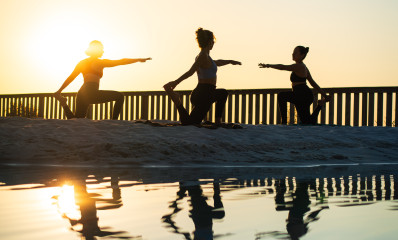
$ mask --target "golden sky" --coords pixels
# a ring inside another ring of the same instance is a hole
[[[0,94],[55,92],[72,71],[77,63],[86,57],[84,52],[91,40],[101,40],[105,47],[104,58],[112,59],[153,57],[153,61],[105,69],[100,88],[123,91],[160,90],[163,84],[177,78],[189,69],[199,51],[195,38],[195,30],[200,27],[214,31],[217,41],[211,54],[213,59],[231,59],[241,61],[243,66],[220,66],[218,73],[218,87],[231,89],[266,88],[290,88],[289,73],[270,69],[258,69],[257,63],[292,64],[291,53],[296,45],[308,46],[310,51],[305,62],[319,85],[325,87],[398,86],[398,72],[395,66],[398,62],[398,0],[369,1],[365,0],[340,0],[330,1],[308,0],[281,0],[277,1],[263,0],[240,1],[236,0],[148,0],[144,1],[126,0],[0,0],[0,7]],[[195,75],[178,85],[177,90],[192,90],[198,81]],[[64,92],[76,92],[83,82],[80,75]]]

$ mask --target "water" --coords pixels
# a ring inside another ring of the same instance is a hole
[[[398,219],[398,186],[395,167],[365,166],[360,167],[340,166],[324,168],[219,168],[215,169],[163,168],[130,169],[126,168],[104,169],[80,168],[53,168],[25,166],[26,167],[3,167],[0,171],[0,239],[12,240],[17,239],[158,239],[341,239],[396,239],[398,231],[395,225]]]

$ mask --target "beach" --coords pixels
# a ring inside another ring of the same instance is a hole
[[[211,166],[234,167],[261,167],[295,167],[377,164],[397,164],[398,140],[398,129],[390,127],[357,127],[320,125],[316,126],[284,125],[242,125],[243,129],[227,129],[223,128],[211,129],[194,126],[178,126],[158,127],[140,122],[109,120],[93,120],[85,119],[57,120],[36,118],[4,117],[0,119],[0,154],[1,164],[24,164],[70,166],[76,165],[83,166],[93,165],[98,166],[132,165],[146,167],[206,167]],[[167,121],[157,121],[163,123]]]
[[[397,194],[396,173],[398,169],[397,151],[398,141],[397,129],[392,127],[372,127],[277,125],[241,125],[243,129],[209,128],[193,126],[182,126],[166,121],[154,121],[167,127],[144,121],[94,120],[84,119],[60,120],[33,118],[9,117],[0,119],[0,192],[4,202],[0,217],[3,226],[0,237],[10,239],[40,239],[44,236],[59,239],[91,238],[95,236],[132,239],[177,239],[204,234],[210,239],[223,237],[230,239],[296,239],[305,235],[307,239],[388,239],[397,234],[394,227]],[[218,218],[209,216],[214,205]],[[196,219],[205,219],[206,226]],[[89,218],[95,221],[82,221]]]

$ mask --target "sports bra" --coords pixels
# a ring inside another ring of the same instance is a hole
[[[101,67],[97,67],[91,62],[87,62],[85,68],[82,72],[84,80],[84,82],[99,82],[99,80],[103,75],[103,68]]]
[[[215,62],[209,57],[212,62],[212,63],[211,67],[207,68],[203,68],[199,67],[198,71],[197,69],[197,74],[199,79],[213,79],[217,77],[216,72],[217,74],[217,66]]]
[[[294,72],[292,72],[290,78],[291,82],[304,82],[306,81],[306,77],[301,77],[297,76]]]

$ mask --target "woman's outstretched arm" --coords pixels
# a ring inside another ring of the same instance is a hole
[[[261,68],[271,68],[279,70],[292,71],[297,71],[299,70],[299,66],[296,64],[289,65],[277,64],[268,64],[260,63],[257,65]]]
[[[217,66],[222,66],[230,64],[235,65],[242,65],[241,62],[233,60],[225,60],[219,59],[221,60],[214,60],[214,62],[215,62]]]
[[[106,59],[102,60],[103,67],[113,67],[121,65],[125,65],[134,63],[139,62],[146,62],[148,60],[152,60],[152,58],[139,58],[135,59],[127,58],[123,58],[125,59],[116,60],[112,60]]]

